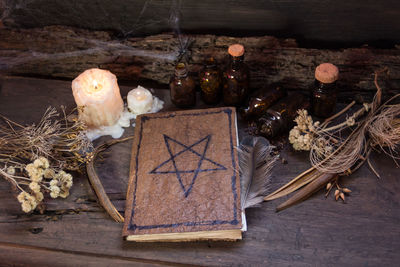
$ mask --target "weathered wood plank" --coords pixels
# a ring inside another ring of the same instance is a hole
[[[398,20],[400,7],[399,2],[394,0],[370,1],[365,1],[361,4],[358,0],[339,1],[322,1],[308,0],[304,1],[286,0],[263,1],[249,0],[238,0],[234,1],[226,0],[215,1],[209,0],[198,1],[194,0],[178,1],[169,0],[157,1],[140,0],[132,1],[116,0],[112,1],[106,0],[72,2],[68,1],[52,0],[8,1],[2,0],[0,4],[0,15],[4,24],[13,27],[40,27],[52,25],[66,25],[80,27],[95,30],[107,29],[123,35],[142,35],[157,34],[171,29],[171,15],[177,14],[181,15],[180,25],[182,31],[203,32],[212,32],[220,34],[236,34],[247,35],[255,33],[272,34],[277,34],[284,37],[289,36],[298,36],[312,44],[363,44],[369,41],[390,41],[394,42],[400,40]]]
[[[91,253],[73,253],[62,251],[21,245],[17,245],[6,243],[0,243],[0,262],[2,266],[32,266],[32,265],[44,267],[49,266],[55,267],[62,266],[86,267],[87,266],[144,266],[160,266],[171,265],[168,263],[158,263],[155,261],[142,261],[131,258],[121,257],[109,257]]]
[[[21,75],[39,75],[48,77],[65,78],[72,79],[87,68],[98,67],[107,69],[116,74],[119,79],[132,80],[149,79],[167,85],[173,72],[174,63],[177,59],[179,52],[178,40],[173,35],[169,34],[123,39],[116,38],[107,32],[96,32],[66,27],[53,26],[28,30],[24,29],[0,29],[0,71]],[[191,35],[192,42],[190,49],[190,68],[193,73],[198,72],[204,62],[205,56],[212,55],[221,63],[226,62],[227,48],[230,44],[238,42],[244,44],[246,51],[245,57],[251,71],[251,87],[260,88],[268,84],[279,81],[284,86],[291,90],[298,90],[307,91],[314,80],[314,70],[317,65],[324,62],[331,62],[339,66],[340,72],[340,78],[338,82],[341,98],[354,98],[356,94],[372,97],[375,88],[373,82],[373,71],[386,66],[390,68],[390,76],[387,80],[389,85],[384,88],[392,92],[400,89],[400,49],[374,49],[366,47],[335,50],[299,48],[293,39],[279,39],[268,36],[236,38],[232,37],[208,35]]]
[[[105,213],[87,212],[76,215],[66,214],[57,221],[45,221],[41,215],[34,215],[27,218],[11,219],[1,222],[0,239],[6,242],[59,249],[73,252],[78,251],[147,259],[152,259],[209,265],[229,265],[237,263],[257,264],[310,265],[314,264],[331,265],[367,265],[392,264],[400,259],[397,250],[399,246],[399,200],[398,191],[400,186],[397,178],[398,170],[389,171],[382,182],[371,176],[367,169],[363,168],[346,183],[354,192],[346,204],[337,203],[331,198],[325,200],[322,193],[292,209],[277,214],[273,211],[278,201],[263,204],[262,208],[250,209],[247,215],[250,230],[245,234],[243,241],[235,243],[223,243],[157,244],[135,244],[122,241],[120,235],[122,226],[113,222]],[[32,228],[43,228],[43,231],[37,234],[32,233]],[[272,179],[280,179],[271,186],[283,182],[282,177],[277,175]],[[284,173],[286,165],[278,169],[274,173]],[[288,156],[290,165],[293,160]]]
[[[343,179],[343,184],[353,191],[345,204],[323,196],[324,192],[320,192],[307,201],[280,213],[275,213],[275,207],[284,200],[262,203],[262,207],[248,210],[247,219],[249,228],[241,242],[196,243],[180,244],[169,243],[139,244],[123,241],[121,237],[122,225],[114,222],[94,201],[94,196],[84,177],[76,177],[71,196],[64,200],[46,201],[50,210],[43,215],[38,214],[26,215],[20,210],[6,182],[0,179],[0,258],[5,256],[1,250],[21,246],[21,261],[10,259],[7,263],[14,264],[22,263],[33,253],[28,249],[51,251],[43,253],[52,259],[61,253],[67,253],[78,261],[82,258],[90,262],[98,263],[96,257],[111,259],[116,263],[124,264],[129,260],[163,264],[172,263],[194,264],[211,266],[232,265],[294,265],[298,266],[321,265],[396,265],[400,260],[400,241],[398,237],[400,233],[400,189],[399,170],[386,156],[374,155],[373,163],[383,177],[378,181],[365,165],[350,177]],[[69,82],[12,77],[6,79],[4,88],[0,93],[0,113],[20,122],[27,123],[37,121],[48,104],[74,106]],[[124,196],[130,156],[130,144],[120,144],[111,149],[104,161],[98,166],[101,178],[119,210],[123,210]],[[271,181],[270,190],[274,190],[308,167],[306,153],[297,153],[285,147],[282,154],[289,164],[279,163],[274,170]],[[157,91],[161,98],[168,99],[166,91]],[[122,87],[122,95],[126,95],[130,87]],[[47,263],[44,257],[39,256],[38,263]],[[83,202],[76,202],[77,198],[90,199]],[[21,101],[23,95],[30,99]]]

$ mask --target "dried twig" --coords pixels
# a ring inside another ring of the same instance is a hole
[[[321,128],[324,128],[328,123],[337,118],[343,114],[351,108],[351,107],[357,102],[353,101],[351,103],[344,108],[339,112],[326,119],[325,120],[321,125]]]
[[[265,200],[271,200],[293,192],[297,185],[307,185],[295,195],[276,209],[280,210],[296,203],[306,198],[321,187],[323,182],[327,183],[329,179],[326,177],[335,177],[349,175],[359,168],[367,161],[372,171],[379,177],[379,175],[373,167],[369,159],[369,156],[372,150],[372,146],[378,146],[393,158],[397,159],[399,158],[394,156],[394,150],[400,145],[400,104],[390,105],[391,101],[400,96],[400,93],[381,106],[382,90],[378,83],[378,77],[382,72],[387,72],[387,67],[385,69],[375,72],[374,82],[377,90],[372,104],[364,104],[364,107],[357,111],[344,122],[338,124],[328,128],[326,126],[333,120],[337,118],[352,107],[355,103],[354,101],[341,111],[328,119],[320,125],[317,121],[315,124],[305,110],[298,111],[299,115],[296,119],[297,125],[290,133],[289,138],[295,149],[302,150],[310,150],[310,160],[313,167],[295,178],[287,184],[265,198]],[[345,202],[345,194],[352,191],[346,188],[340,188],[336,180],[337,189],[335,193],[336,200],[341,199]],[[342,130],[352,126],[356,126],[346,138],[342,139]],[[368,111],[368,114],[361,121],[356,121]],[[326,197],[334,186],[330,185]],[[384,148],[388,148],[388,153]],[[311,175],[313,179],[309,179]]]
[[[118,211],[112,203],[108,197],[100,180],[95,170],[94,164],[96,158],[101,152],[115,144],[119,143],[124,142],[133,138],[133,136],[129,137],[116,140],[112,140],[108,142],[97,147],[94,151],[93,160],[92,160],[86,164],[86,168],[89,180],[98,198],[101,205],[106,211],[115,221],[120,223],[124,222],[124,218]]]
[[[318,177],[310,183],[297,192],[296,194],[283,203],[279,205],[275,210],[279,211],[283,210],[304,200],[311,196],[313,193],[317,191],[323,187],[329,182],[333,180],[338,176],[334,174],[322,174],[320,173]]]

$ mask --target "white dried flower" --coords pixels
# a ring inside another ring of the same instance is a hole
[[[35,169],[37,170],[33,172],[30,176],[31,180],[35,182],[41,182],[43,177],[43,169],[39,169],[41,168],[37,169]]]
[[[21,192],[17,197],[17,200],[21,203],[25,201],[26,199],[26,195],[29,194],[25,192]]]
[[[45,169],[49,168],[49,161],[44,157],[40,157],[33,162],[34,167],[39,168]]]
[[[7,173],[7,174],[11,175],[15,175],[16,170],[15,169],[14,167],[10,166],[9,166],[6,171]]]
[[[50,186],[57,186],[58,184],[58,180],[52,179],[50,182]]]
[[[42,161],[42,168],[44,169],[48,169],[50,165],[48,159],[43,157],[38,158]]]
[[[44,173],[44,177],[47,179],[53,178],[55,176],[55,172],[54,169],[49,169],[49,168],[45,170]]]
[[[42,168],[36,168],[34,164],[30,163],[31,164],[26,165],[25,169],[28,173],[28,174],[32,181],[37,182],[43,181],[42,180],[43,176],[43,172],[44,172]]]
[[[35,170],[37,168],[31,163],[26,165],[25,169],[28,173],[29,174]]]
[[[56,198],[58,197],[60,192],[60,188],[57,186],[50,186],[50,188],[49,188],[51,192],[50,191],[50,195],[52,198]]]
[[[22,210],[26,213],[30,213],[28,212],[32,211],[32,207],[29,202],[24,202],[22,203],[21,204]]]
[[[56,175],[55,173],[54,177],[50,182],[50,191],[51,191],[50,195],[54,198],[59,197],[66,198],[69,194],[69,189],[72,187],[73,183],[73,178],[71,174],[66,173],[66,172],[61,170]]]
[[[37,182],[31,182],[29,185],[29,187],[32,191],[36,193],[40,192],[41,187],[40,186]]]
[[[41,168],[42,164],[42,161],[40,159],[36,159],[33,163],[34,167],[37,168]]]
[[[41,192],[37,192],[36,194],[35,192],[35,197],[37,201],[38,202],[39,202],[43,201],[44,197],[43,193]]]
[[[38,202],[37,202],[36,198],[26,192],[21,192],[18,196],[17,198],[18,200],[21,204],[22,210],[27,213],[33,210],[37,207]]]
[[[293,146],[294,150],[305,150],[307,151],[311,149],[311,145],[313,137],[313,132],[314,134],[319,125],[319,122],[313,122],[312,117],[308,114],[307,110],[302,109],[297,111],[298,115],[294,120],[297,124],[289,133],[289,141]]]
[[[67,189],[70,189],[71,188],[73,184],[72,180],[68,181],[66,181],[65,184],[64,184]]]

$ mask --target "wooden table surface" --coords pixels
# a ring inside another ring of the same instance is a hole
[[[20,266],[24,265],[47,266],[83,266],[168,265],[190,265],[225,266],[229,265],[330,266],[394,266],[400,263],[400,172],[392,160],[381,154],[374,154],[371,160],[383,177],[378,180],[365,165],[350,177],[343,179],[342,184],[353,191],[344,203],[334,201],[332,197],[325,199],[323,189],[305,202],[279,213],[275,213],[275,207],[285,199],[265,203],[259,208],[252,208],[247,211],[248,230],[240,242],[141,243],[125,242],[121,236],[122,225],[113,221],[99,205],[86,177],[76,175],[70,196],[66,199],[46,199],[47,211],[43,214],[36,213],[27,215],[22,212],[10,185],[0,178],[0,266]],[[20,123],[30,124],[39,120],[42,114],[49,105],[57,107],[64,105],[73,109],[74,104],[69,81],[62,81],[12,77],[7,77],[0,93],[0,113]],[[128,178],[131,142],[117,145],[105,154],[104,160],[96,166],[108,194],[119,211],[123,212]],[[274,168],[271,183],[271,192],[309,167],[306,153],[297,153],[287,147],[281,152],[288,164],[280,163]],[[167,101],[166,106],[170,106],[167,90],[157,90],[156,95]],[[121,86],[121,93],[124,97],[132,87]],[[126,137],[134,132],[131,127],[125,133]],[[108,138],[103,138],[97,142],[102,142]]]

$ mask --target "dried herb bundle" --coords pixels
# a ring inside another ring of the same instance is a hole
[[[400,94],[396,95],[385,103],[381,105],[382,91],[378,84],[378,74],[387,70],[375,72],[375,84],[377,92],[372,103],[365,103],[362,108],[355,112],[344,121],[333,126],[327,127],[331,122],[351,108],[355,103],[354,101],[344,109],[321,124],[312,120],[305,110],[298,111],[299,116],[295,120],[297,124],[291,131],[288,138],[296,150],[309,150],[312,167],[295,178],[287,184],[263,199],[271,200],[291,193],[298,189],[302,188],[298,193],[277,208],[281,210],[307,198],[322,187],[327,186],[328,194],[336,184],[335,199],[345,199],[345,194],[351,193],[350,189],[340,187],[338,183],[338,177],[349,175],[367,162],[375,174],[379,177],[369,161],[370,151],[379,148],[397,160],[396,151],[400,144],[400,104],[393,104],[395,99],[400,98]],[[343,132],[345,130],[350,130],[350,134],[345,138]]]
[[[64,198],[69,195],[69,190],[73,183],[71,174],[66,173],[66,171],[76,171],[88,161],[92,158],[92,144],[86,137],[83,131],[85,128],[83,124],[77,120],[69,122],[64,108],[62,108],[63,114],[61,118],[55,108],[48,108],[39,123],[28,126],[24,126],[12,121],[1,115],[0,130],[0,176],[10,182],[19,193],[17,199],[21,204],[23,211],[28,212],[32,211],[37,208],[44,198],[44,193],[49,193],[52,198],[60,197]]]

